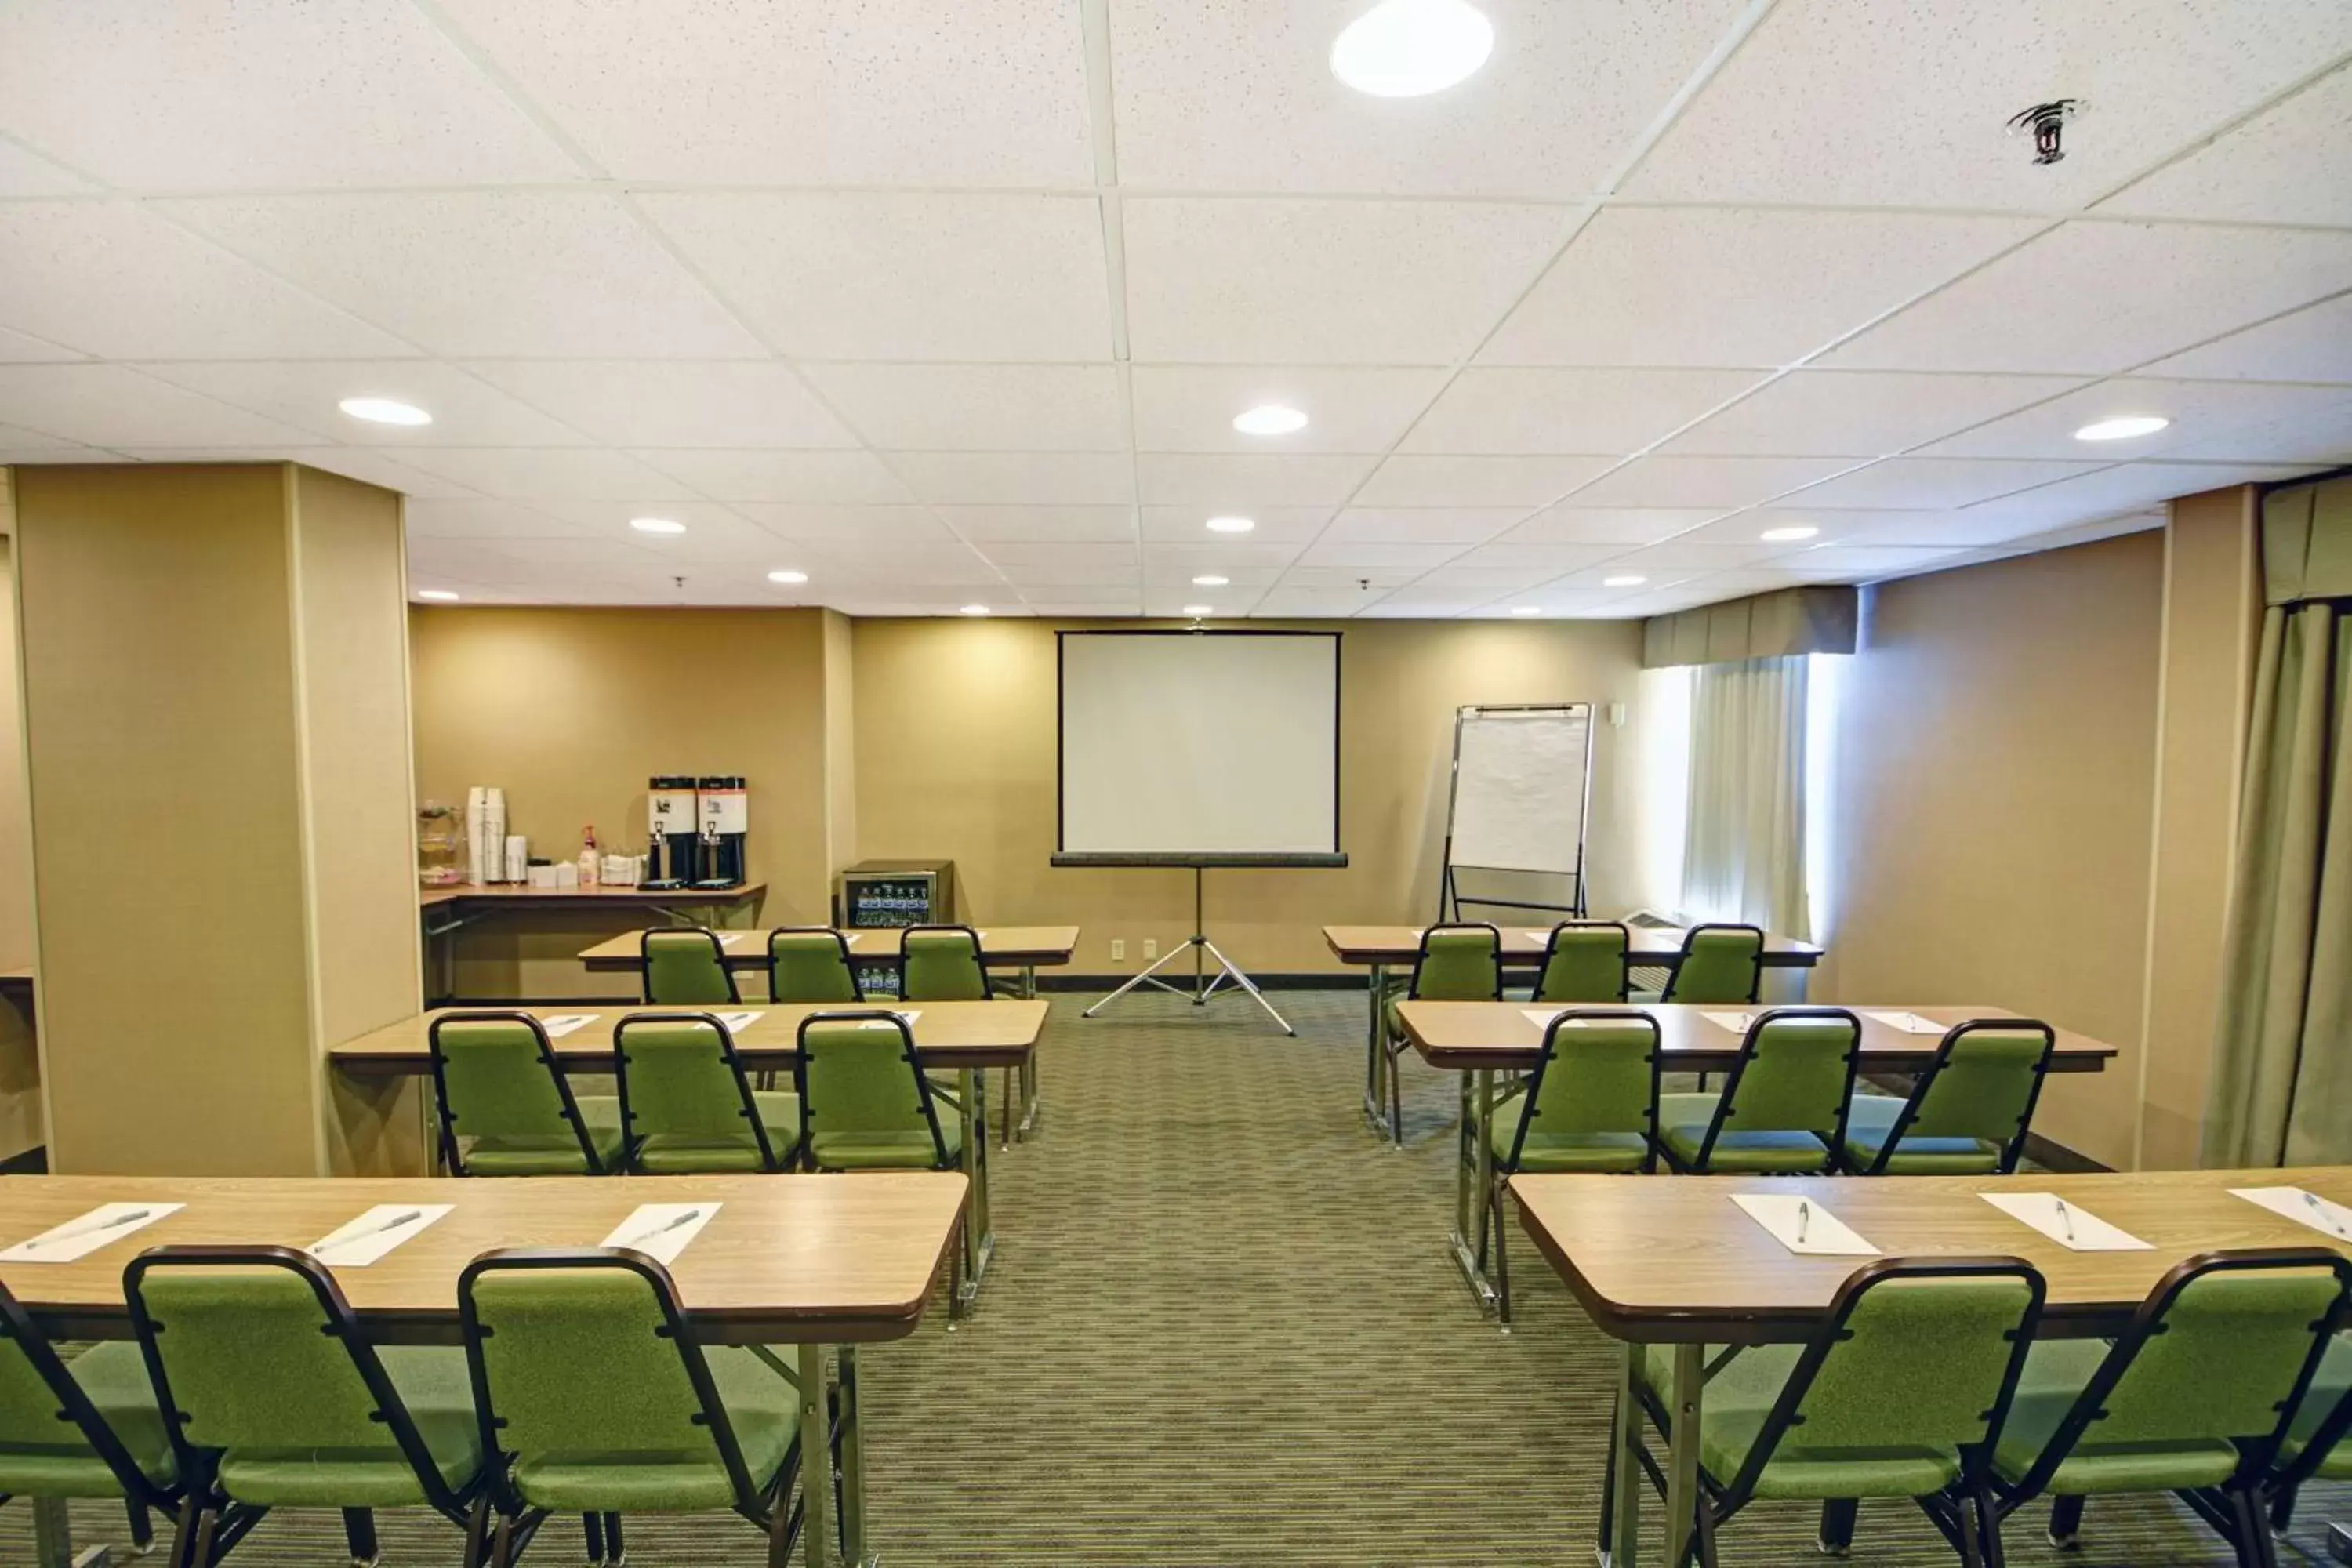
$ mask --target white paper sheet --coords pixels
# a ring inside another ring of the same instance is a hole
[[[1702,1013],[1701,1016],[1716,1026],[1737,1034],[1744,1034],[1752,1026],[1756,1016],[1750,1013],[1709,1011]]]
[[[730,1033],[742,1030],[755,1023],[764,1016],[764,1012],[758,1010],[727,1012],[717,1015]]]
[[[1532,942],[1540,946],[1549,945],[1550,933],[1545,931],[1525,931],[1520,933]]]
[[[1881,1250],[1857,1234],[1819,1204],[1793,1194],[1739,1194],[1730,1199],[1792,1253],[1811,1256],[1877,1256]]]
[[[1908,1034],[1941,1036],[1947,1032],[1948,1026],[1911,1012],[1882,1011],[1868,1011],[1864,1016]]]
[[[128,1237],[185,1206],[180,1203],[119,1202],[102,1205],[32,1237],[0,1251],[0,1263],[64,1263],[76,1261]]]
[[[976,930],[973,933],[977,941],[984,944],[989,932],[985,930]]]
[[[855,948],[861,940],[864,933],[860,932],[843,933],[843,940],[845,946]]]
[[[2051,1239],[2076,1251],[2150,1250],[2152,1245],[2048,1193],[1987,1192],[1978,1194],[1985,1201]]]
[[[723,1205],[718,1201],[689,1204],[641,1204],[599,1244],[608,1247],[630,1247],[667,1264],[673,1262]]]
[[[1552,1020],[1567,1008],[1522,1008],[1523,1015],[1539,1028],[1548,1028]],[[1570,1028],[1611,1027],[1614,1020],[1579,1018],[1568,1021],[1561,1026]],[[1630,1020],[1643,1016],[1638,1014],[1626,1014],[1625,1017]]]
[[[374,1263],[446,1215],[455,1205],[450,1204],[389,1204],[375,1205],[313,1244],[307,1250],[320,1262],[336,1268],[362,1267]]]
[[[903,1021],[910,1029],[921,1015],[920,1009],[894,1010],[894,1016]],[[869,1018],[862,1022],[861,1026],[881,1028],[889,1026],[884,1020]]]
[[[542,1031],[551,1039],[562,1037],[596,1020],[599,1015],[593,1014],[571,1014],[548,1016],[540,1020]]]
[[[747,933],[740,931],[716,933],[719,943],[723,948],[732,948],[740,942]]]
[[[2338,1240],[2352,1241],[2352,1209],[2292,1185],[2230,1189],[2231,1194]]]

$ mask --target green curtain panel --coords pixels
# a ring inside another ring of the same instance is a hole
[[[2352,770],[2343,749],[2352,711],[2352,639],[2345,626],[2352,598],[2352,480],[2338,479],[2277,491],[2265,498],[2263,522],[2266,597],[2238,834],[2238,862],[2227,927],[2224,981],[2200,1159],[2209,1166],[2295,1165],[2352,1162]]]
[[[1802,655],[1702,665],[1692,673],[1690,778],[1681,908],[1701,919],[1744,921],[1801,941],[1808,937],[1804,805],[1808,659]]]

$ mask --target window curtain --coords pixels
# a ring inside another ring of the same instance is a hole
[[[1803,655],[1700,665],[1694,672],[1691,703],[1691,752],[1681,905],[1697,919],[1744,921],[1801,941],[1809,939],[1804,824],[1808,660]]]
[[[2266,599],[2237,836],[2237,865],[2226,927],[2223,985],[2200,1156],[2205,1165],[2227,1167],[2352,1162],[2352,769],[2344,753],[2352,700],[2352,479],[2274,492],[2264,500],[2263,546]]]

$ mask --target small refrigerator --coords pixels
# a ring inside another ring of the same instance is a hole
[[[950,923],[956,921],[952,860],[864,860],[837,873],[835,899],[835,925],[845,929],[895,927]],[[866,963],[856,965],[860,992],[869,996],[894,994],[899,978],[896,963]]]

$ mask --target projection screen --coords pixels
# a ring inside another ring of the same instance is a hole
[[[1059,863],[1345,864],[1339,852],[1339,634],[1286,632],[1106,631],[1059,633]]]

